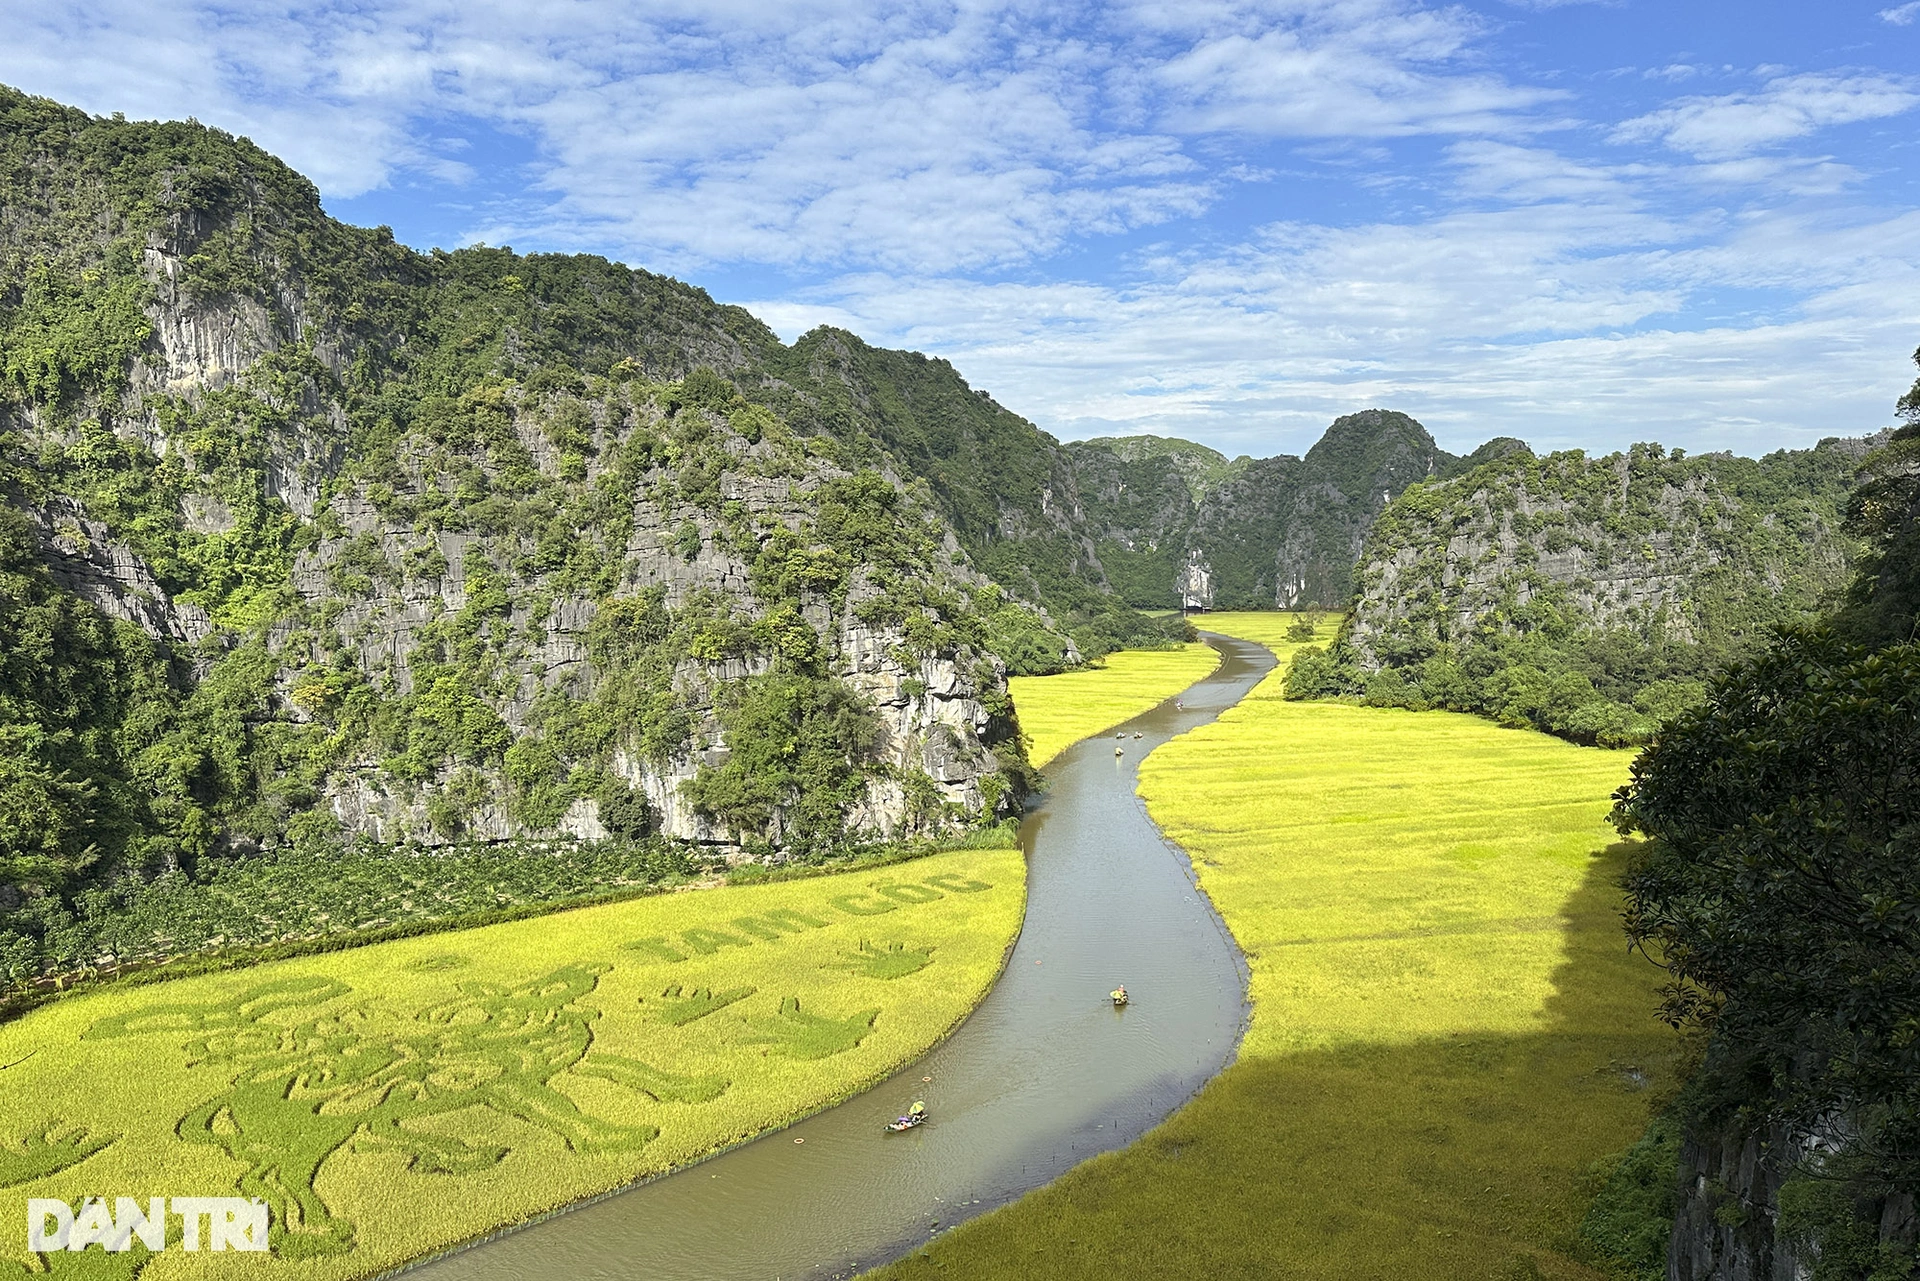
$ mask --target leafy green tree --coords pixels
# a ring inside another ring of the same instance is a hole
[[[879,724],[870,705],[846,686],[835,680],[793,673],[774,673],[735,683],[720,714],[729,754],[722,765],[706,764],[682,787],[697,812],[718,820],[739,838],[765,842],[774,835],[776,817],[793,845],[803,852],[825,846],[842,833],[849,810],[858,802],[873,771],[873,752]]]
[[[1805,1129],[1840,1114],[1856,1129],[1876,1175],[1889,1188],[1920,1186],[1920,879],[1920,647],[1899,644],[1874,653],[1821,633],[1793,634],[1716,682],[1703,709],[1680,716],[1636,762],[1614,813],[1621,830],[1651,837],[1628,881],[1630,937],[1672,975],[1664,1009],[1672,1022],[1711,1025],[1716,1037],[1711,1072],[1731,1099],[1762,1117]]]
[[[1678,712],[1633,766],[1631,782],[1616,795],[1615,824],[1649,836],[1627,879],[1629,936],[1670,972],[1664,1010],[1670,1022],[1712,1029],[1705,1064],[1679,1105],[1681,1121],[1719,1141],[1780,1126],[1801,1141],[1797,1168],[1783,1171],[1774,1226],[1819,1281],[1895,1281],[1913,1276],[1917,1263],[1909,1208],[1920,1183],[1920,811],[1920,645],[1916,645],[1919,500],[1920,383],[1899,406],[1910,423],[1862,463],[1848,521],[1863,548],[1834,626],[1790,630],[1715,679],[1701,706]],[[1671,680],[1641,690],[1642,709],[1658,715],[1692,698],[1692,691]]]
[[[132,757],[171,721],[175,694],[154,646],[130,626],[114,623],[55,584],[44,567],[29,522],[16,511],[0,507],[0,911],[8,896],[62,891],[87,876],[124,871],[126,862],[140,863],[139,837],[151,817],[146,799],[133,779]]]

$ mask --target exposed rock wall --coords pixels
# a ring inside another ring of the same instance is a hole
[[[902,628],[870,626],[856,612],[881,591],[868,575],[856,572],[841,610],[810,597],[799,612],[820,637],[829,673],[870,700],[881,727],[875,754],[882,767],[848,821],[852,830],[883,837],[900,831],[912,809],[901,775],[924,774],[955,813],[977,816],[992,805],[980,782],[1000,770],[989,743],[995,732],[984,699],[1005,694],[1005,667],[986,654],[917,653]],[[299,557],[293,578],[310,611],[329,604],[333,627],[351,648],[354,663],[404,695],[415,688],[411,660],[425,628],[467,606],[470,568],[497,569],[498,552],[475,533],[428,528],[383,514],[360,493],[333,497],[336,532]],[[713,512],[644,485],[632,497],[624,545],[608,551],[621,565],[614,599],[657,590],[670,611],[700,596],[721,598],[745,620],[764,616],[748,562],[758,543],[741,544],[738,528],[755,528],[762,544],[774,530],[797,531],[817,514],[819,485],[848,473],[820,461],[797,464],[770,441],[751,442],[716,426],[736,467],[718,477],[718,505],[730,514],[730,531]],[[678,662],[672,681],[692,717],[687,749],[662,762],[619,751],[613,770],[649,799],[667,835],[732,848],[729,833],[693,809],[682,788],[704,766],[722,766],[731,755],[715,700],[722,686],[769,671],[768,659]],[[585,640],[598,606],[590,597],[546,593],[536,579],[517,584],[499,633],[521,638],[503,653],[516,689],[497,709],[517,735],[543,689],[557,688],[578,699],[592,698],[604,676],[593,667]],[[333,813],[345,826],[387,839],[439,840],[422,789],[393,786],[370,757],[342,771],[327,798]],[[352,547],[374,540],[391,574],[366,578],[362,593],[343,597],[337,572]],[[529,834],[496,802],[474,810],[463,824],[462,839],[500,839]],[[647,410],[633,422],[600,424],[606,445],[579,483],[597,485],[619,433],[659,429],[658,410]],[[565,814],[558,829],[584,838],[603,834],[596,801],[583,797]],[[953,563],[944,545],[923,573],[984,589],[991,584]],[[528,437],[534,460],[550,468],[560,464],[544,441]],[[431,564],[421,577],[399,567]],[[771,840],[784,835],[777,817]]]
[[[1679,1162],[1680,1200],[1667,1263],[1670,1281],[1809,1281],[1812,1260],[1801,1258],[1791,1243],[1783,1239],[1778,1227],[1779,1190],[1800,1149],[1783,1129],[1690,1136],[1683,1143]]]
[[[311,530],[290,565],[291,611],[264,632],[285,665],[265,716],[306,724],[313,714],[290,694],[310,665],[345,663],[388,699],[413,695],[423,637],[467,607],[474,572],[504,580],[509,604],[491,628],[495,712],[517,738],[544,690],[588,701],[607,677],[590,660],[586,638],[603,601],[658,590],[668,610],[716,597],[748,623],[766,614],[749,565],[758,544],[776,531],[798,531],[816,516],[819,485],[851,474],[831,449],[812,454],[786,433],[742,435],[723,412],[682,411],[709,420],[712,496],[688,501],[672,448],[640,479],[613,477],[609,460],[631,433],[670,433],[675,406],[647,402],[614,407],[562,395],[555,404],[509,386],[500,409],[535,472],[552,486],[571,465],[570,493],[630,485],[618,544],[601,527],[574,530],[574,546],[619,568],[612,588],[554,587],[541,571],[515,563],[515,539],[417,511],[446,497],[448,461],[402,451],[396,472],[371,482],[354,460],[341,379],[367,342],[405,342],[405,335],[352,333],[313,307],[297,273],[276,265],[263,292],[206,295],[189,288],[186,259],[215,228],[188,212],[147,237],[150,339],[130,366],[125,394],[96,410],[119,437],[195,470],[162,410],[169,404],[194,407],[222,389],[286,398],[288,383],[263,392],[249,380],[262,361],[294,343],[313,366],[261,446],[259,492]],[[880,727],[873,778],[848,821],[854,832],[890,836],[925,807],[903,780],[924,775],[949,823],[1018,802],[980,784],[1001,769],[991,747],[1012,733],[986,709],[1005,700],[1005,668],[988,654],[916,644],[900,626],[869,626],[854,612],[883,589],[857,564],[838,613],[820,596],[804,598],[800,614],[819,636],[827,673],[871,700]],[[349,833],[426,842],[607,835],[593,797],[577,798],[554,825],[534,831],[511,814],[506,780],[487,769],[489,794],[466,807],[456,830],[434,820],[435,795],[460,771],[452,762],[427,782],[396,780],[372,744],[329,770],[320,804]],[[173,599],[128,541],[71,497],[59,496],[30,512],[54,580],[107,613],[169,643],[194,646],[220,631],[205,609]],[[692,717],[687,747],[664,762],[616,751],[611,770],[650,800],[666,834],[733,849],[732,835],[692,810],[681,785],[730,754],[715,699],[726,684],[767,672],[767,658],[685,659],[671,678]],[[727,315],[702,297],[692,306],[655,308],[658,331],[634,334],[634,345],[661,374],[680,375],[698,365],[741,374],[757,359]],[[915,572],[963,590],[998,590],[959,562],[959,542],[901,476],[886,470],[907,520],[932,524],[937,551]],[[176,519],[187,534],[211,538],[233,529],[231,504],[208,488],[184,499]],[[73,417],[4,406],[25,438],[73,443],[78,429]],[[560,410],[580,415],[592,439],[571,459],[544,426]],[[1045,517],[1075,520],[1070,482]],[[498,485],[498,462],[484,452],[473,460]],[[224,651],[216,644],[198,665],[201,672]]]
[[[105,524],[87,517],[80,505],[69,499],[57,498],[31,512],[45,562],[55,582],[115,619],[134,624],[154,638],[192,644],[210,636],[213,627],[204,608],[171,600],[146,563],[115,537]]]
[[[1091,538],[1108,573],[1134,603],[1189,608],[1339,608],[1351,594],[1352,573],[1373,522],[1395,494],[1459,461],[1440,449],[1417,421],[1393,411],[1370,410],[1337,419],[1306,456],[1227,460],[1190,443],[1137,437],[1068,445]]]
[[[1776,612],[1767,601],[1808,605],[1843,572],[1846,548],[1838,520],[1858,442],[1832,442],[1806,454],[1773,456],[1758,462],[1726,456],[1685,458],[1648,447],[1591,461],[1577,452],[1540,459],[1513,453],[1460,477],[1409,490],[1376,524],[1361,565],[1348,639],[1363,666],[1375,666],[1381,653],[1469,639],[1480,626],[1524,628],[1572,625],[1627,629],[1681,643],[1729,631],[1761,629]]]
[[[1823,1253],[1808,1231],[1782,1222],[1782,1191],[1797,1170],[1815,1164],[1843,1145],[1843,1129],[1835,1124],[1811,1136],[1797,1136],[1781,1125],[1752,1129],[1730,1122],[1687,1135],[1679,1157],[1679,1204],[1666,1260],[1668,1281],[1811,1281]],[[1917,1237],[1916,1196],[1910,1191],[1884,1195],[1864,1206],[1871,1234],[1880,1242],[1913,1248]]]

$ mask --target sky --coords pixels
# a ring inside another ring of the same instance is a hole
[[[1336,415],[1376,406],[1409,412],[1456,452],[1503,434],[1546,448],[1612,449],[1637,441],[1753,455],[1889,425],[1920,331],[1920,2],[1725,0],[1246,0],[925,3],[287,0],[271,5],[160,0],[1,0],[0,81],[102,114],[195,119],[253,139],[315,180],[329,212],[423,248],[484,242],[529,251],[591,252],[691,282],[760,316],[787,342],[819,323],[949,359],[973,385],[1063,439],[1153,431],[1255,456],[1303,452]]]

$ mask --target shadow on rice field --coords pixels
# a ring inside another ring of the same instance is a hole
[[[1270,644],[1282,668],[1221,720],[1170,744],[1143,763],[1141,790],[1155,818],[1192,856],[1196,871],[1249,959],[1253,1017],[1238,1061],[1165,1124],[1128,1149],[1093,1160],[1040,1192],[964,1226],[882,1273],[887,1278],[955,1277],[1464,1278],[1595,1278],[1574,1236],[1607,1158],[1633,1144],[1677,1071],[1679,1040],[1653,1017],[1660,971],[1624,947],[1617,880],[1631,847],[1614,843],[1603,817],[1630,758],[1446,713],[1414,713],[1283,701],[1285,616],[1211,617],[1205,626]]]
[[[892,1278],[976,1276],[1286,1278],[1589,1278],[1599,1275],[1575,1261],[1573,1234],[1594,1188],[1593,1165],[1632,1142],[1647,1121],[1649,1100],[1670,1077],[1676,1045],[1670,1034],[1648,1024],[1649,967],[1621,945],[1614,880],[1623,850],[1597,857],[1564,911],[1566,958],[1554,970],[1538,1033],[1461,1032],[1387,1044],[1358,1042],[1287,1054],[1246,1054],[1168,1122],[1129,1149],[1096,1159],[1021,1202],[969,1225],[880,1275]]]

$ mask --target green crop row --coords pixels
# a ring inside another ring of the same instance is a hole
[[[290,848],[246,859],[204,861],[192,874],[178,869],[151,881],[80,893],[75,910],[42,913],[38,934],[0,927],[0,996],[41,983],[148,965],[172,958],[303,940],[322,939],[572,901],[670,883],[694,872],[699,864],[686,847],[659,841],[532,842],[429,848],[358,842],[315,848]]]

